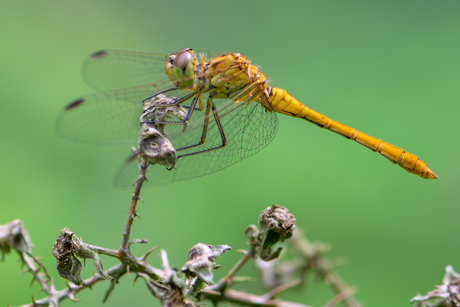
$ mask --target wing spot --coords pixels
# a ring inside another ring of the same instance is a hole
[[[86,101],[82,98],[81,98],[79,99],[78,99],[68,104],[65,108],[66,111],[73,109],[81,105],[81,104],[85,102]]]
[[[107,51],[103,50],[95,52],[91,55],[91,59],[98,59],[103,57],[107,55],[108,53]]]

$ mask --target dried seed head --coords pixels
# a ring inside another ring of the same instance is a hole
[[[158,124],[158,122],[166,122],[170,121],[179,122],[183,121],[186,117],[187,113],[186,109],[179,105],[173,105],[176,101],[177,98],[173,97],[167,97],[164,95],[160,94],[151,99],[151,100],[144,103],[144,109],[143,113],[140,118],[140,121],[144,126],[153,127],[166,137],[168,133],[164,130],[167,124],[162,123]]]
[[[168,139],[156,129],[148,126],[144,126],[141,130],[139,135],[138,148],[140,157],[144,158],[144,160],[150,164],[158,164],[163,165],[169,168],[173,168],[177,160],[176,154],[176,150]]]
[[[60,276],[71,281],[76,285],[85,285],[80,275],[82,267],[81,262],[76,258],[74,254],[75,250],[75,245],[72,239],[74,233],[72,232],[66,227],[61,232],[53,246],[53,255],[57,260],[56,268]]]
[[[30,237],[27,231],[24,227],[22,221],[17,219],[5,225],[0,225],[0,250],[2,254],[1,257],[3,260],[3,254],[9,252],[11,248],[21,253],[24,252],[31,253],[32,251],[33,245],[30,239]]]
[[[263,236],[262,244],[262,248],[268,248],[272,247],[275,243],[281,242],[292,237],[295,227],[295,218],[293,214],[288,213],[288,209],[275,204],[262,211],[259,217],[259,222],[260,232]]]
[[[246,230],[246,236],[248,243],[252,248],[252,252],[258,255],[262,260],[267,261],[275,259],[280,255],[282,248],[278,247],[275,251],[271,250],[274,245],[292,237],[295,227],[295,219],[294,215],[290,214],[286,208],[274,204],[273,206],[269,207],[262,211],[259,217],[259,225],[260,231],[255,225],[250,225]]]

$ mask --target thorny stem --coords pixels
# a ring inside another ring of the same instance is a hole
[[[344,295],[343,300],[344,304],[349,307],[358,307],[361,305],[348,293],[354,293],[354,289],[350,290],[349,286],[345,284],[343,280],[330,268],[329,263],[323,264],[324,261],[320,261],[320,267],[317,268],[324,274],[324,278],[327,283],[331,285],[331,287],[335,290],[338,295]]]
[[[210,289],[221,292],[227,288],[230,285],[233,278],[246,263],[252,258],[253,258],[253,254],[249,252],[245,251],[244,255],[227,274],[226,276],[225,276],[217,283],[214,286],[210,287]]]
[[[214,286],[201,290],[202,298],[210,300],[214,303],[223,301],[256,306],[285,307],[310,307],[306,305],[274,299],[275,296],[299,284],[300,280],[296,279],[291,281],[272,290],[264,295],[257,295],[236,291],[228,288],[234,277],[240,270],[254,255],[254,250],[245,251],[243,256],[220,282]],[[54,287],[52,279],[46,271],[42,274],[38,273],[39,269],[44,268],[40,262],[31,254],[23,252],[23,261],[33,274],[35,279],[39,282],[42,289],[48,294],[46,298],[39,300],[33,299],[33,303],[26,305],[22,305],[27,307],[48,305],[59,306],[60,302],[66,299],[76,301],[75,295],[85,289],[90,288],[99,281],[106,280],[101,275],[96,275],[84,281],[87,286],[76,286],[72,284],[67,284],[68,288],[58,291]],[[166,280],[170,271],[169,265],[165,251],[161,251],[163,271],[150,266],[146,261],[147,257],[153,249],[140,258],[134,257],[129,257],[135,271],[147,273],[155,279]],[[327,272],[331,273],[332,269],[330,264],[326,267],[323,262],[317,260],[323,260],[314,249],[313,245],[308,242],[306,238],[297,238],[300,242],[295,242],[298,246],[303,241],[304,245],[299,248],[306,259],[320,264],[321,272]],[[118,278],[127,273],[126,258],[122,257],[119,261],[123,262],[105,271],[110,275]],[[332,306],[343,300],[347,300],[354,290],[345,286],[342,281],[342,285],[345,290],[340,292],[335,298],[326,305],[327,307]],[[99,254],[105,254],[111,256],[115,256],[117,251],[94,246],[90,247],[97,249]],[[324,274],[329,283],[331,283],[331,274]],[[357,304],[351,305],[347,302],[347,306],[360,306]],[[337,281],[333,281],[333,285],[337,285]]]
[[[160,253],[161,260],[162,264],[162,268],[166,276],[169,276],[171,273],[171,268],[170,268],[168,259],[167,254],[165,250],[161,250]]]
[[[219,292],[210,290],[208,288],[201,291],[205,296],[205,298],[211,300],[216,307],[218,302],[224,302],[237,303],[243,305],[255,306],[266,307],[311,307],[311,306],[303,304],[286,301],[279,300],[275,299],[265,300],[265,296],[260,296],[253,294],[237,291],[231,289],[227,289],[223,294]]]
[[[319,256],[313,244],[310,243],[307,238],[296,232],[289,242],[304,257],[307,263],[314,263],[314,267],[324,279],[340,297],[341,294],[343,300],[343,304],[348,307],[357,307],[362,306],[350,295],[343,295],[351,292],[350,287],[335,273],[331,264],[328,260],[323,257]]]
[[[135,184],[134,190],[132,195],[132,199],[128,213],[128,215],[124,230],[122,236],[122,241],[118,252],[122,255],[126,255],[128,252],[128,246],[130,234],[131,227],[134,219],[137,214],[136,209],[137,202],[140,198],[140,191],[144,182],[146,179],[146,175],[145,175],[147,167],[146,168],[147,164],[142,160],[139,167],[139,174]]]
[[[43,279],[43,275],[39,273],[40,268],[42,268],[45,274],[46,278],[48,278],[48,280],[52,280],[52,279],[45,267],[38,261],[38,259],[31,254],[26,252],[20,252],[22,253],[18,253],[22,259],[22,262],[26,264],[28,268],[28,272],[29,271],[33,274],[34,278],[32,281],[37,280],[39,283],[42,290],[49,295],[51,292],[51,290],[48,284],[48,282],[44,277]],[[37,267],[35,264],[38,264],[38,269]]]
[[[276,295],[300,284],[302,282],[299,278],[291,281],[272,290],[266,294],[261,296],[237,291],[226,288],[230,285],[233,278],[238,272],[254,255],[254,250],[249,251],[245,251],[244,255],[227,274],[215,285],[201,290],[202,297],[211,300],[215,304],[220,301],[231,302],[247,305],[251,305],[277,307],[309,307],[307,305],[273,299]]]
[[[262,296],[267,299],[267,300],[272,299],[276,296],[300,284],[301,284],[302,280],[300,278],[296,278],[296,279],[290,281],[273,289],[269,292],[266,294]]]
[[[336,306],[339,302],[343,301],[349,297],[350,297],[357,291],[353,288],[347,288],[346,290],[336,295],[329,303],[324,306],[327,307],[332,307]]]
[[[22,307],[40,306],[44,306],[49,305],[58,306],[61,301],[66,299],[70,299],[76,302],[75,295],[81,291],[91,287],[98,282],[107,280],[100,275],[96,275],[92,277],[85,280],[84,281],[87,286],[77,286],[72,284],[68,284],[66,289],[61,290],[53,293],[50,292],[46,298],[39,300],[34,301],[32,304],[22,305]],[[122,264],[119,264],[106,271],[110,275],[121,275],[125,273],[127,269],[124,269]]]
[[[92,249],[101,254],[117,258],[122,262],[106,271],[110,275],[117,279],[129,271],[130,267],[137,272],[145,272],[156,280],[166,280],[171,272],[167,258],[166,252],[162,250],[161,254],[163,270],[156,269],[148,264],[146,259],[153,249],[140,258],[135,257],[129,252],[130,240],[130,232],[133,221],[137,214],[136,210],[137,202],[140,198],[140,191],[146,178],[146,167],[140,166],[138,177],[136,181],[120,247],[117,251],[87,244]],[[245,251],[243,256],[226,275],[215,285],[201,290],[202,299],[208,299],[216,303],[222,301],[261,306],[296,307],[308,307],[307,305],[278,300],[273,297],[301,283],[301,279],[295,279],[280,286],[263,295],[257,295],[245,293],[229,289],[234,277],[248,261],[254,257],[255,251],[252,247],[249,251]],[[61,301],[67,299],[75,301],[75,295],[84,289],[90,288],[98,282],[106,279],[98,274],[84,281],[87,286],[77,286],[69,283],[66,289],[56,291],[53,280],[44,267],[32,254],[21,252],[21,256],[23,261],[39,283],[42,290],[48,294],[46,298],[39,300],[33,299],[33,303],[25,306],[38,306],[49,305],[58,306]],[[351,296],[355,290],[346,285],[333,271],[331,264],[317,253],[314,247],[304,238],[298,237],[295,244],[308,263],[314,262],[314,266],[324,278],[334,289],[339,294],[325,306],[333,306],[341,301],[348,307],[356,307],[360,306]],[[44,274],[38,273],[42,267]],[[141,161],[144,166],[145,161]]]
[[[91,249],[95,250],[99,254],[105,255],[119,259],[120,259],[120,254],[118,250],[114,250],[101,247],[85,243],[86,246]]]

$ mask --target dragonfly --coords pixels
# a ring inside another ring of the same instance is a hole
[[[182,110],[183,117],[171,116],[153,124],[164,124],[167,137],[178,152],[172,167],[150,165],[154,170],[149,179],[150,186],[159,186],[182,180],[198,177],[217,172],[258,152],[267,146],[274,138],[278,129],[277,113],[302,119],[356,142],[379,154],[408,172],[426,179],[438,179],[437,175],[418,157],[400,148],[333,120],[307,107],[283,89],[270,86],[264,73],[243,54],[212,51],[195,51],[190,48],[184,48],[175,53],[160,54],[115,50],[105,50],[96,52],[87,59],[83,66],[83,79],[98,92],[72,101],[61,111],[56,124],[58,133],[63,137],[83,142],[102,144],[128,144],[137,142],[141,123],[139,118],[145,111],[144,105],[161,94],[173,100],[172,105]],[[118,171],[114,182],[117,187],[130,187],[137,177],[137,168],[124,166]],[[154,105],[149,108],[163,107]]]

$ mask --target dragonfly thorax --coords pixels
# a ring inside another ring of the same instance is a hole
[[[206,85],[215,98],[229,98],[235,101],[258,100],[263,90],[260,90],[265,87],[266,81],[265,75],[259,70],[257,66],[251,64],[248,58],[240,53],[230,53],[212,59],[207,65],[208,69],[205,74],[205,79],[210,83]]]

